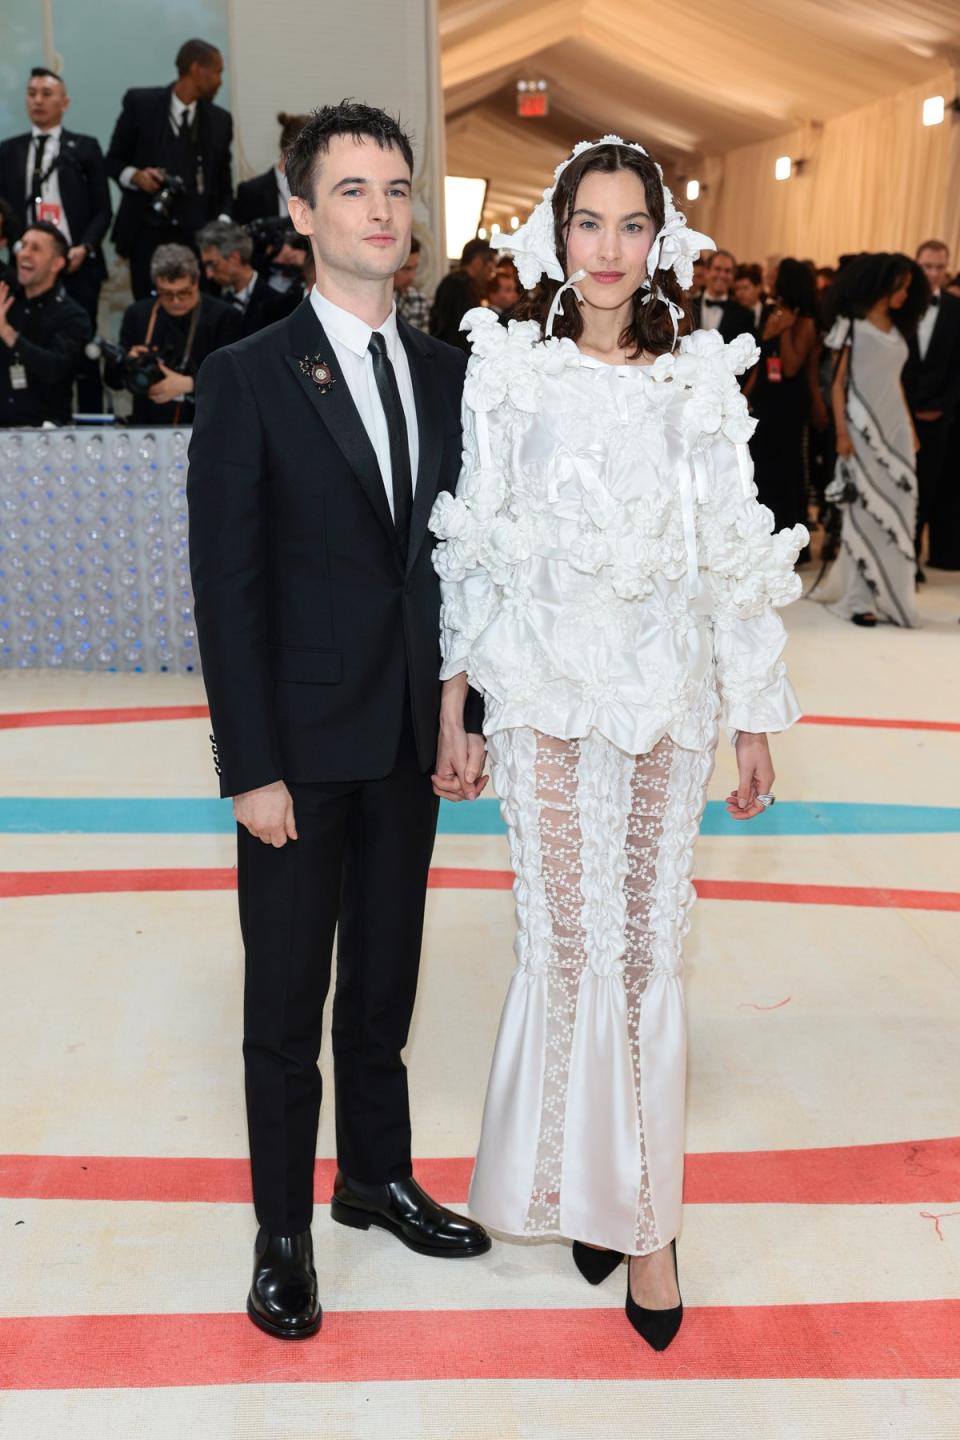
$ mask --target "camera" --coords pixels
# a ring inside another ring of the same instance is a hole
[[[97,337],[84,348],[88,358],[95,359],[102,357],[121,373],[124,387],[134,397],[147,396],[150,388],[164,379],[164,374],[159,364],[157,355],[153,353],[130,355],[121,346],[101,337]]]
[[[186,193],[186,182],[181,176],[164,171],[164,181],[161,189],[156,195],[150,207],[152,213],[160,220],[169,223],[173,220],[173,208],[176,201],[179,197]]]

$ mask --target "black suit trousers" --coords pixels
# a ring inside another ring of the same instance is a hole
[[[335,928],[339,925],[332,1026],[338,1165],[350,1178],[375,1185],[411,1175],[411,1135],[406,1071],[402,1058],[415,1002],[427,883],[439,808],[428,776],[420,771],[408,718],[392,772],[381,779],[291,785],[298,839],[274,849],[238,826],[238,887],[246,965],[243,1051],[254,1202],[259,1223],[274,1234],[294,1234],[308,1228],[312,1217],[314,1168],[322,1086],[318,1068],[323,1010],[330,983]]]
[[[916,456],[918,491],[918,501],[916,535],[916,551],[918,560],[921,556],[924,526],[931,522],[930,544],[931,556],[930,564],[936,564],[933,555],[937,548],[934,539],[932,522],[946,454],[946,444],[950,429],[950,419],[945,417],[935,421],[925,421],[918,419],[914,421],[920,446]]]

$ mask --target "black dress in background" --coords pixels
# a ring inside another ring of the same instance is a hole
[[[760,501],[774,513],[777,529],[807,523],[806,477],[804,458],[804,431],[809,419],[809,389],[804,367],[793,377],[772,378],[780,365],[780,336],[760,342],[761,355],[757,367],[757,378],[750,398],[751,410],[759,423],[750,443]]]

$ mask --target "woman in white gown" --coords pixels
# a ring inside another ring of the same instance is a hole
[[[440,496],[431,521],[443,594],[444,728],[460,726],[467,680],[485,694],[487,742],[516,870],[517,968],[508,990],[492,1067],[469,1207],[490,1226],[513,1235],[571,1237],[578,1268],[595,1283],[630,1255],[626,1309],[635,1328],[657,1349],[671,1342],[682,1316],[673,1243],[680,1225],[684,1134],[685,1030],[680,947],[690,921],[692,857],[720,724],[735,733],[740,787],[727,801],[732,813],[749,820],[770,805],[773,774],[766,734],[790,726],[800,714],[781,659],[786,634],[775,610],[800,593],[792,565],[808,536],[801,525],[772,536],[772,514],[757,503],[747,443],[753,427],[736,379],[758,355],[749,334],[726,345],[716,331],[675,339],[695,254],[713,243],[688,229],[644,149],[609,137],[577,147],[523,230],[492,243],[514,251],[525,288],[548,276],[527,304],[531,318],[503,328],[489,310],[473,310],[463,319],[472,346],[464,392],[464,463],[457,494]]]
[[[900,378],[909,354],[908,340],[929,300],[929,289],[922,268],[903,254],[868,254],[849,262],[840,272],[828,301],[835,319],[824,343],[838,354],[833,383],[833,404],[837,441],[837,474],[826,495],[843,503],[841,549],[829,575],[810,597],[826,602],[832,613],[862,626],[874,627],[880,619],[909,628],[918,624],[915,602],[917,560],[915,545],[917,511],[916,434]]]

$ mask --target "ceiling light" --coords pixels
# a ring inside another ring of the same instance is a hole
[[[693,201],[699,198],[701,189],[699,180],[692,179],[687,182],[686,189],[686,200]]]
[[[945,101],[942,95],[927,97],[923,102],[922,113],[922,122],[924,126],[933,126],[943,122],[945,115]]]
[[[791,177],[792,169],[792,162],[790,156],[782,156],[776,159],[774,172],[776,181],[787,180]]]
[[[517,215],[513,215],[510,220],[511,230],[515,231],[519,228],[520,224],[520,219]]]

